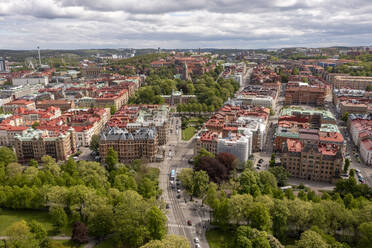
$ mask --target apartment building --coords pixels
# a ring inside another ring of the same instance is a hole
[[[137,129],[144,128],[149,128],[153,127],[156,128],[157,134],[158,144],[162,145],[166,144],[168,140],[169,122],[169,107],[166,105],[125,105],[111,117],[107,125],[111,127],[116,127],[125,128],[129,131],[133,131]]]
[[[22,107],[26,109],[32,110],[36,108],[35,103],[36,102],[20,99],[19,100],[15,100],[10,102],[3,105],[3,112],[8,113],[14,113],[16,109]]]
[[[47,109],[51,107],[57,107],[63,112],[68,110],[71,109],[75,108],[75,106],[74,101],[66,100],[44,100],[42,101],[38,101],[36,104],[36,108],[41,109]]]
[[[76,152],[75,147],[75,142],[73,133],[73,129],[66,132],[62,132],[57,135],[51,135],[46,132],[47,131],[39,130],[28,129],[27,131],[19,135],[15,136],[14,145],[17,157],[19,162],[26,163],[33,158],[39,162],[44,155],[48,155],[54,158],[58,161],[62,161],[67,160],[69,156]]]
[[[305,83],[299,82],[295,82],[291,83],[289,82],[286,89],[285,94],[285,105],[300,104],[322,106],[323,107],[326,94],[326,88],[318,85],[316,86]]]
[[[140,159],[145,162],[155,162],[158,149],[158,136],[155,128],[145,128],[137,129],[131,132],[126,129],[122,128],[114,127],[109,127],[106,131],[101,134],[100,139],[99,150],[102,160],[106,157],[108,150],[111,147],[117,152],[120,162],[125,163],[129,163],[137,159]]]
[[[340,176],[343,170],[344,160],[342,151],[337,145],[326,143],[320,143],[306,142],[298,140],[288,139],[285,144],[284,150],[280,155],[281,164],[290,174],[291,176],[303,179],[315,181],[322,181],[334,183]]]
[[[345,88],[361,90],[365,90],[368,86],[372,86],[372,77],[357,76],[343,75],[337,75],[333,77],[333,87],[338,89]]]
[[[161,95],[161,96],[164,100],[165,104],[172,105],[172,106],[180,104],[186,104],[190,102],[192,100],[196,100],[196,95],[184,95],[182,91],[175,91],[173,89],[171,95]]]

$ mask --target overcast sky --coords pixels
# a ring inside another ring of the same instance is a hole
[[[42,49],[51,48],[55,49],[98,48],[200,48],[272,48],[298,46],[321,47],[339,45],[372,45],[372,0],[0,0],[0,49],[34,49],[39,45]]]

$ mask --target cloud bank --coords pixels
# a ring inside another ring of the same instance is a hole
[[[300,46],[317,47],[339,45],[372,45],[372,2],[368,0],[352,0],[348,1],[326,0],[140,0],[0,0],[0,49],[33,49],[38,45],[42,48],[60,49],[81,48],[118,48],[123,47],[146,48],[152,47],[175,48],[266,48]]]

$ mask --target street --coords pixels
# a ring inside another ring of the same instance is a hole
[[[195,244],[193,240],[196,236],[199,240],[201,248],[208,248],[209,246],[205,236],[205,229],[204,227],[209,219],[209,211],[208,211],[200,206],[200,202],[194,201],[190,201],[190,196],[181,189],[181,193],[177,193],[177,189],[172,189],[170,186],[170,173],[173,168],[176,172],[176,176],[183,168],[191,167],[188,161],[193,155],[193,146],[192,139],[186,142],[181,140],[181,119],[177,117],[171,117],[169,130],[170,130],[168,143],[166,146],[166,158],[162,163],[158,163],[160,170],[160,187],[163,192],[162,196],[164,201],[170,205],[167,213],[168,223],[168,233],[185,236],[193,246]],[[191,225],[188,225],[188,221],[191,221]],[[180,198],[176,198],[178,194]]]

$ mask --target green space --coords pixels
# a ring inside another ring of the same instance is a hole
[[[233,240],[234,234],[224,231],[217,229],[213,229],[208,231],[207,230],[206,236],[210,247],[213,248],[233,248],[234,246],[234,238]]]
[[[62,245],[63,247],[67,247],[80,248],[85,246],[85,244],[77,244],[74,242],[70,240],[53,240],[52,243],[55,244]],[[115,246],[110,246],[113,247]]]
[[[52,235],[53,233],[54,228],[52,223],[50,219],[50,216],[47,211],[43,211],[23,210],[1,210],[0,213],[0,236],[6,235],[6,229],[14,223],[19,221],[24,220],[27,222],[32,221],[30,220],[35,220],[41,223],[42,225],[48,233],[48,235]]]
[[[190,126],[186,128],[187,129],[182,130],[182,139],[186,141],[190,140],[193,136],[195,134],[196,130],[194,127]]]
[[[111,248],[115,247],[115,243],[113,238],[109,238],[101,242],[97,245],[96,244],[95,248]]]

